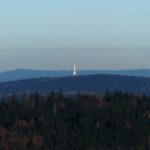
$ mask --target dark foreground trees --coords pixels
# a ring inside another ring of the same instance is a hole
[[[124,94],[120,92],[116,92],[112,94],[107,93],[103,96],[97,95],[90,95],[78,94],[72,97],[64,96],[60,93],[51,92],[47,97],[39,94],[40,93],[24,94],[18,97],[13,94],[13,95],[1,98],[0,105],[0,150],[150,150],[150,97],[142,96],[137,96],[130,94]]]

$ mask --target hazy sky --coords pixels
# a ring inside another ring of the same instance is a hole
[[[4,0],[0,2],[0,71],[21,68],[46,69],[70,69],[73,63],[76,63],[79,69],[113,69],[150,68],[150,0]]]

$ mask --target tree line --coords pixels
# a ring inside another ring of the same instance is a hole
[[[111,93],[107,92],[103,95],[94,94],[82,94],[78,93],[72,96],[64,95],[60,92],[52,92],[47,95],[43,95],[36,92],[29,94],[25,93],[20,96],[14,94],[0,98],[0,150],[150,150],[150,97],[143,95],[135,95],[126,93],[118,92]]]

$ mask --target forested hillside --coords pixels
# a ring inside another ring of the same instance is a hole
[[[4,82],[20,80],[26,79],[48,77],[60,77],[71,76],[72,74],[72,70],[40,70],[22,69],[16,69],[18,70],[14,70],[2,72],[0,74],[0,83]],[[131,76],[146,77],[150,77],[150,69],[138,69],[134,70],[78,70],[77,73],[79,75],[90,75],[99,74],[118,75],[126,75]]]
[[[79,91],[85,93],[103,93],[107,91],[113,92],[117,90],[119,91],[131,93],[140,94],[145,94],[150,95],[150,78],[138,77],[123,76],[115,75],[91,75],[87,76],[77,76],[75,77],[71,76],[67,77],[49,78],[42,78],[34,79],[22,80],[13,82],[1,83],[0,86],[0,93],[1,95],[8,94],[13,92],[17,94],[19,94],[23,92],[33,92],[37,91],[43,93],[47,93],[50,91],[61,91],[64,93],[74,93]]]
[[[6,97],[2,97],[0,101],[0,150],[149,150],[150,146],[150,97],[142,96],[138,96],[130,94],[124,94],[120,92],[111,93],[107,93],[103,96],[99,95],[88,95],[78,94],[71,97],[65,97],[59,92],[52,92],[47,96],[41,95],[38,93],[24,94],[18,97],[14,94]]]

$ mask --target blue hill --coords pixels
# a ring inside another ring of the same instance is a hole
[[[71,70],[66,70],[52,71],[54,70],[49,71],[39,70],[21,69],[17,69],[17,70],[8,71],[6,72],[0,73],[0,80],[1,84],[3,82],[14,81],[18,80],[34,78],[49,77],[64,77],[73,75]],[[100,70],[82,70],[78,71],[78,75],[89,75],[100,74],[117,75],[137,76],[140,77],[150,77],[150,70],[148,69],[139,69],[135,70],[115,70],[117,71],[111,70],[104,70],[106,71]]]
[[[93,93],[103,93],[107,91],[113,92],[117,90],[118,91],[133,93],[138,94],[145,94],[150,95],[150,78],[140,77],[127,76],[113,75],[86,75],[88,76],[81,75],[83,76],[78,76],[74,77],[70,76],[66,77],[55,77],[51,78],[49,77],[45,78],[29,79],[16,81],[3,83],[0,84],[0,94],[2,95],[11,93],[15,93],[20,94],[24,92],[33,92],[37,91],[43,93],[48,93],[51,91],[61,91],[65,93],[74,93],[80,91],[78,92]]]

